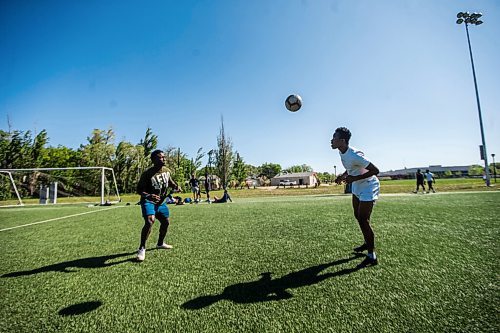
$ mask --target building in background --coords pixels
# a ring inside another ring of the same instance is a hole
[[[427,167],[421,167],[407,168],[396,170],[392,170],[384,172],[380,172],[378,175],[379,178],[402,179],[414,179],[418,168],[423,172],[428,169],[431,172],[438,178],[449,177],[469,177],[469,171],[471,166],[450,166],[432,165]]]

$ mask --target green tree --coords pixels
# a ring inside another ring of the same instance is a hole
[[[282,171],[282,169],[281,165],[272,163],[265,163],[260,166],[259,167],[259,176],[263,176],[268,179],[270,179],[274,177]]]
[[[198,150],[194,159],[190,159],[188,166],[189,166],[185,173],[186,175],[190,177],[192,173],[197,173],[197,172],[200,168],[202,164],[202,160],[205,155],[201,146]]]
[[[248,175],[253,177],[256,178],[258,177],[260,172],[259,173],[259,168],[256,166],[251,165],[249,164],[245,164],[245,169],[246,167],[247,173]]]
[[[311,172],[313,171],[312,167],[309,166],[305,164],[301,164],[303,165],[294,165],[284,170],[285,172],[290,173]]]
[[[38,168],[42,164],[45,147],[48,140],[46,130],[42,130],[33,140],[30,131],[25,132],[16,130],[11,132],[0,131],[0,150],[1,168],[13,169],[28,168]],[[23,178],[23,182],[26,188],[20,191],[26,191],[31,195],[33,195],[36,189],[39,172],[34,172],[29,175],[29,177]]]
[[[157,148],[158,142],[158,136],[154,134],[153,134],[152,130],[149,126],[146,131],[144,139],[141,139],[140,144],[142,147],[143,145],[144,152],[144,156],[149,158],[151,153]]]
[[[122,141],[118,145],[115,153],[116,157],[113,168],[116,176],[117,182],[120,192],[127,193],[135,193],[135,188],[140,176],[141,172],[147,168],[148,164],[148,158],[144,156],[144,147],[141,145],[134,145],[129,142]]]
[[[0,167],[3,168],[7,168],[7,158],[10,141],[10,135],[9,133],[2,130],[0,130]]]
[[[30,155],[33,167],[36,168],[40,167],[43,161],[45,150],[45,146],[48,142],[48,139],[46,130],[44,129],[36,136],[31,146],[30,153]]]
[[[231,172],[231,162],[233,158],[233,146],[230,138],[226,135],[224,127],[223,119],[221,116],[221,125],[219,135],[217,139],[217,144],[218,148],[215,152],[215,164],[217,175],[221,178],[222,186],[225,187],[228,185],[229,179]]]
[[[59,145],[58,147],[47,147],[43,155],[41,163],[41,167],[50,168],[48,167],[56,168],[71,167],[75,167],[79,166],[81,158],[79,152],[67,147]]]
[[[247,172],[245,164],[243,160],[238,152],[236,152],[236,157],[233,163],[232,172],[232,177],[236,180],[240,187],[243,186],[243,183],[247,176]]]
[[[170,170],[172,177],[177,184],[185,189],[187,179],[191,178],[190,177],[189,171],[193,169],[194,165],[190,159],[188,158],[187,154],[183,153],[180,148],[169,146],[164,151],[166,159],[166,167]]]
[[[87,138],[88,144],[80,146],[79,150],[82,158],[82,166],[103,167],[113,167],[115,158],[116,148],[114,142],[115,134],[111,128],[107,130],[94,129],[91,136]],[[101,180],[101,176],[100,172],[86,172],[82,170],[76,173],[81,180],[80,184],[82,193],[87,194],[98,195],[100,190],[96,184],[100,184]]]
[[[7,132],[0,130],[0,168],[11,169],[22,168],[29,167],[30,159],[28,153],[30,152],[31,140],[31,135],[28,130],[25,134],[21,131],[10,131]],[[10,184],[5,177],[1,177],[2,180],[0,188],[0,197],[5,198],[11,198]],[[19,192],[26,193],[23,188],[19,188]],[[20,180],[19,176],[14,175],[18,182]]]
[[[324,173],[318,172],[317,175],[318,179],[322,182],[320,183],[327,183],[332,181],[334,177],[333,175],[328,173],[329,172],[322,172]]]
[[[1,162],[2,163],[1,168],[11,169],[20,168],[29,168],[32,159],[25,157],[28,157],[31,150],[31,131],[24,132],[15,130],[11,132],[6,132],[2,131],[0,132],[2,142],[0,145],[0,155],[2,159]]]
[[[482,175],[484,171],[484,167],[483,167],[479,165],[471,165],[469,168],[468,172],[469,176],[482,176]]]
[[[116,149],[114,143],[115,134],[111,128],[107,130],[94,129],[91,136],[87,138],[88,144],[79,146],[82,154],[83,163],[87,166],[112,167],[112,163],[115,157]]]

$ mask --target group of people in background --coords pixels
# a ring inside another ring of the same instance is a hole
[[[226,188],[224,188],[223,196],[219,198],[219,197],[215,196],[212,202],[210,198],[210,193],[211,187],[209,178],[208,173],[205,173],[204,187],[207,198],[206,201],[208,203],[220,203],[233,202]],[[194,173],[193,173],[189,182],[193,196],[193,203],[197,203],[201,202],[201,190],[199,184],[199,180],[196,178]]]
[[[431,192],[435,193],[435,188],[434,190],[433,184],[435,181],[434,174],[427,169],[426,169],[425,173],[422,173],[420,169],[417,169],[416,176],[416,188],[414,192],[412,193],[418,193],[421,186],[422,188],[422,193],[429,193]],[[425,181],[427,182],[428,188],[427,192],[426,192],[425,185]]]

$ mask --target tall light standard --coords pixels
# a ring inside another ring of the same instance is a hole
[[[493,161],[493,167],[494,179],[495,184],[496,182],[496,169],[495,158],[495,154],[493,153],[491,154]]]
[[[471,62],[474,82],[477,103],[479,118],[482,142],[481,152],[481,156],[484,160],[485,165],[486,185],[490,187],[490,177],[487,158],[487,152],[484,131],[478,90],[474,65],[472,52],[469,35],[468,26],[470,24],[475,25],[479,25],[484,22],[478,19],[483,15],[480,13],[474,13],[470,14],[469,12],[459,12],[457,15],[457,19],[456,23],[459,24],[465,23],[465,25],[468,43]]]

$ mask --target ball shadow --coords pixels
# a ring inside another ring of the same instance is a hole
[[[78,315],[90,312],[100,307],[103,303],[99,301],[88,301],[90,302],[85,302],[74,304],[62,309],[57,313],[62,316],[67,316]]]

